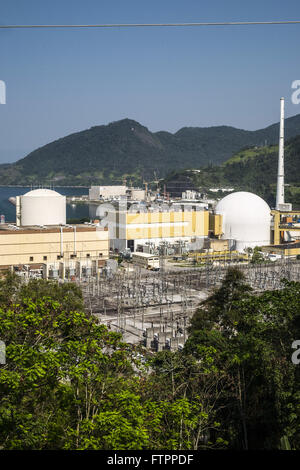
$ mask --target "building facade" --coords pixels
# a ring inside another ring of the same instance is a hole
[[[80,267],[92,265],[97,272],[105,263],[109,256],[109,247],[108,230],[94,226],[87,226],[83,224],[71,226],[50,226],[42,228],[38,226],[24,227],[18,227],[4,224],[0,226],[0,270],[14,269],[16,271],[29,271],[31,268],[43,270],[43,277],[49,277],[49,271],[60,268],[61,272],[70,267],[80,264]]]
[[[209,211],[205,210],[171,210],[152,211],[148,210],[135,212],[123,211],[112,212],[108,214],[108,221],[110,245],[113,250],[122,251],[129,248],[132,251],[136,251],[137,245],[145,244],[150,242],[158,246],[161,241],[173,243],[177,241],[185,241],[189,243],[193,243],[198,239],[203,239],[209,236]]]

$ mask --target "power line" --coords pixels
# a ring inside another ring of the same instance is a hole
[[[0,29],[26,29],[49,28],[122,28],[145,27],[181,27],[204,26],[241,26],[264,25],[281,25],[300,24],[300,20],[283,20],[279,21],[251,21],[229,22],[207,22],[185,23],[160,23],[122,24],[84,24],[60,25],[56,24],[48,25],[0,25]]]

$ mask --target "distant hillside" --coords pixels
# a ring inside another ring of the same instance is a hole
[[[207,191],[211,188],[222,187],[233,187],[237,190],[246,190],[257,193],[261,196],[273,207],[275,203],[277,176],[278,154],[278,145],[257,148],[253,148],[244,149],[219,166],[210,166],[201,169],[200,173],[195,173],[191,171],[180,172],[182,176],[189,175],[197,189]],[[285,142],[285,177],[286,189],[285,187],[286,202],[290,202],[300,209],[300,135]],[[173,173],[167,179],[176,179],[177,175]],[[220,192],[217,196],[221,196]]]
[[[187,168],[197,168],[211,164],[219,164],[225,161],[244,147],[275,144],[278,140],[279,125],[275,124],[264,129],[253,131],[248,131],[225,126],[202,128],[183,128],[174,134],[162,131],[153,133],[137,122],[129,119],[125,119],[107,125],[97,126],[84,131],[72,134],[48,144],[32,152],[24,158],[13,164],[0,165],[0,184],[17,184],[45,183],[51,180],[57,184],[83,184],[116,183],[122,181],[123,175],[129,175],[134,183],[140,182],[144,179],[153,179],[154,172],[160,177],[165,176],[169,171]],[[300,134],[300,115],[285,119],[286,139]]]

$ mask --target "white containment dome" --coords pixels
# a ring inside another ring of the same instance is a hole
[[[24,226],[37,225],[55,225],[66,224],[66,197],[53,190],[45,189],[37,189],[20,196],[20,225]]]
[[[223,238],[232,240],[231,246],[235,247],[236,250],[241,251],[248,247],[262,246],[270,244],[270,231],[271,217],[270,208],[264,200],[255,194],[247,192],[236,192],[230,194],[219,201],[216,207],[216,213],[223,215]]]

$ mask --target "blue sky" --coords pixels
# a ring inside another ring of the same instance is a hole
[[[300,25],[184,28],[37,30],[0,30],[0,79],[5,81],[7,88],[7,103],[0,106],[0,163],[14,161],[40,146],[71,133],[127,117],[137,120],[152,131],[165,130],[173,132],[185,126],[203,126],[228,125],[252,130],[267,126],[279,120],[279,102],[281,95],[286,97],[286,115],[291,116],[300,113],[300,106],[291,103],[291,83],[300,78]],[[300,1],[254,0],[248,2],[233,0],[213,0],[209,2],[200,0],[84,0],[26,0],[0,0],[1,24],[142,23],[216,21],[300,20]]]

